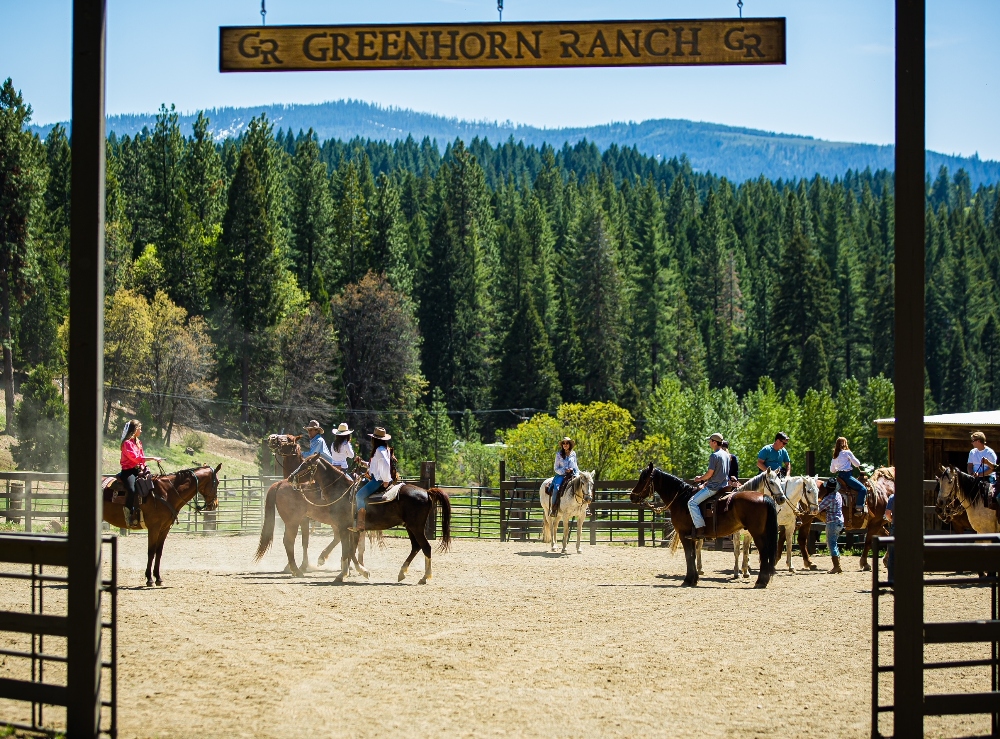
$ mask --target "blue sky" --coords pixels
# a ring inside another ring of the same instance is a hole
[[[314,102],[350,98],[470,119],[504,120],[551,127],[658,118],[684,118],[848,141],[891,143],[893,136],[893,1],[885,0],[745,0],[744,15],[787,17],[788,63],[786,67],[456,71],[248,74],[218,73],[218,25],[259,24],[260,0],[109,0],[107,112],[148,112],[167,102],[186,112],[212,106]],[[995,36],[1000,24],[999,0],[928,0],[928,149],[1000,160],[1000,51]],[[71,43],[69,0],[0,0],[0,77],[11,76],[33,106],[38,124],[69,118],[69,80]],[[268,24],[495,20],[496,0],[268,0]],[[737,15],[735,0],[530,0],[505,0],[504,20],[729,17]]]

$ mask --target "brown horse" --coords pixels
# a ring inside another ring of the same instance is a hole
[[[218,509],[218,473],[222,465],[213,468],[209,466],[181,470],[172,474],[152,477],[154,488],[141,505],[143,520],[148,532],[147,567],[145,573],[147,586],[152,586],[155,577],[155,585],[162,585],[160,566],[164,542],[181,509],[199,493],[203,496],[205,503],[198,511],[212,511]],[[121,502],[113,502],[113,492],[110,486],[104,489],[103,520],[116,527],[124,529],[128,528],[124,513],[124,486],[115,478],[109,478],[114,480],[113,486],[120,494]]]
[[[754,588],[765,588],[774,573],[777,554],[777,507],[771,497],[755,492],[738,491],[729,495],[728,507],[718,506],[716,532],[717,537],[727,537],[744,528],[750,533],[760,555],[760,568]],[[699,577],[696,562],[696,542],[689,536],[695,528],[688,508],[688,502],[698,489],[677,477],[656,468],[651,462],[642,472],[630,495],[631,502],[639,504],[657,494],[666,502],[665,508],[669,509],[675,532],[673,546],[679,541],[683,542],[687,571],[682,586],[697,586]]]
[[[844,496],[843,513],[845,521],[844,531],[866,531],[866,536],[860,562],[860,570],[871,571],[868,561],[868,554],[871,549],[873,536],[888,536],[888,528],[884,516],[889,496],[894,493],[894,467],[883,467],[875,470],[870,477],[866,486],[868,490],[866,512],[862,515],[854,514],[853,495]],[[815,514],[805,513],[798,531],[798,542],[803,559],[804,566],[810,569],[817,569],[810,560],[807,543],[813,521],[825,521],[825,514],[819,513]],[[825,497],[828,492],[826,480],[819,485],[820,497]],[[872,556],[878,556],[874,551]]]
[[[404,581],[409,566],[418,551],[422,551],[425,557],[425,574],[418,583],[425,584],[432,578],[431,554],[432,550],[424,532],[426,522],[435,503],[441,507],[442,535],[439,551],[447,551],[451,543],[450,525],[451,513],[450,497],[444,491],[437,488],[427,490],[411,484],[404,484],[392,501],[381,503],[369,503],[367,508],[366,527],[369,532],[381,531],[401,525],[405,527],[411,543],[411,552],[403,564],[398,576],[398,581]],[[311,474],[319,490],[325,493],[324,501],[333,497],[333,502],[316,503],[300,495],[313,516],[324,509],[345,538],[346,545],[342,550],[342,570],[335,581],[342,582],[352,561],[365,578],[369,574],[357,561],[354,554],[361,535],[348,530],[354,521],[353,498],[356,488],[351,488],[340,492],[346,477],[335,467],[316,455],[309,457],[293,477]]]
[[[327,464],[337,474],[331,475],[327,485],[323,487],[307,483],[300,485],[296,480],[305,469],[303,462],[284,479],[271,485],[266,495],[264,517],[259,545],[253,561],[259,561],[269,549],[273,540],[276,509],[285,525],[283,540],[288,561],[287,569],[293,576],[301,577],[304,569],[295,564],[294,545],[297,531],[302,528],[304,536],[310,519],[330,525],[334,529],[335,540],[323,555],[328,553],[338,541],[342,541],[350,522],[345,525],[337,515],[339,506],[349,499],[348,492],[354,482],[337,468]],[[349,554],[353,555],[346,544],[342,549],[342,559]],[[319,455],[314,455],[308,460],[317,460]],[[355,560],[355,565],[362,571],[361,567]]]

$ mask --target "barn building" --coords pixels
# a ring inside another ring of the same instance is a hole
[[[1000,410],[978,412],[932,415],[924,417],[924,480],[933,480],[939,465],[954,466],[965,471],[969,452],[972,448],[970,439],[972,432],[981,431],[986,435],[987,444],[995,448],[1000,447]],[[879,437],[888,439],[890,465],[894,465],[894,450],[895,418],[875,420]]]

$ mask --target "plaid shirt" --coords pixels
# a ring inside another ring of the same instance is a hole
[[[844,519],[842,511],[842,495],[838,492],[828,494],[820,503],[819,506],[819,511],[826,511],[826,523],[832,523],[836,522],[843,523]]]

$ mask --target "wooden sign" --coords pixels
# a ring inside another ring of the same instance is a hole
[[[220,72],[268,71],[443,69],[558,67],[607,67],[691,65],[752,65],[785,63],[785,18],[758,18],[750,19],[504,23],[321,26],[220,27]]]

